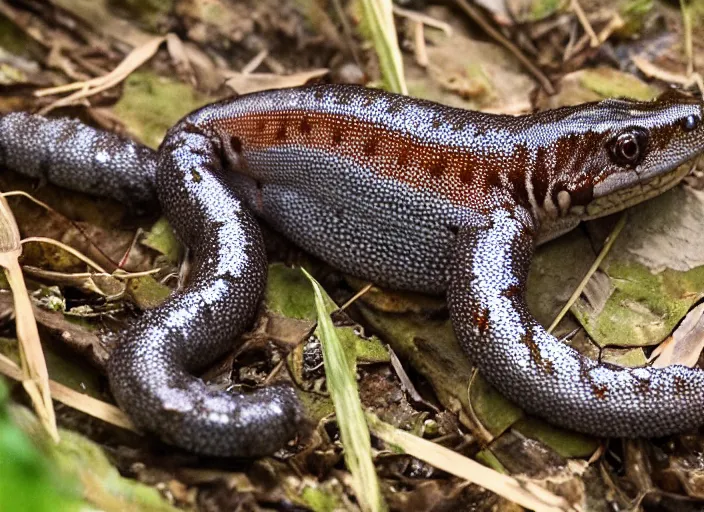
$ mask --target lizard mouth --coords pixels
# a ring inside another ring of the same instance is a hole
[[[673,187],[685,176],[690,172],[694,164],[689,161],[667,172],[656,176],[645,182],[639,182],[630,187],[618,190],[604,196],[595,199],[585,206],[572,208],[570,213],[580,216],[582,220],[589,220],[611,214],[625,209],[656,196]]]

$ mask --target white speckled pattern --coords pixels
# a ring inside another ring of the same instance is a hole
[[[326,85],[258,93],[214,104],[192,113],[170,130],[157,155],[130,142],[66,121],[49,121],[19,113],[0,117],[0,164],[77,189],[139,203],[152,197],[154,179],[159,201],[179,236],[194,254],[194,267],[189,285],[161,307],[148,312],[127,329],[109,364],[111,386],[119,403],[138,424],[174,444],[205,454],[246,456],[270,452],[283,445],[303,424],[301,409],[290,386],[270,387],[248,395],[214,392],[189,374],[225,352],[234,338],[249,325],[264,285],[266,264],[258,228],[248,212],[252,210],[303,247],[350,274],[394,287],[435,292],[447,290],[450,311],[457,338],[488,380],[527,410],[558,424],[600,436],[650,436],[682,431],[704,423],[704,371],[673,367],[662,370],[618,368],[588,360],[546,333],[529,313],[524,302],[524,286],[535,243],[574,226],[579,218],[626,206],[676,182],[678,165],[704,152],[703,103],[670,93],[651,103],[610,100],[517,117],[470,112],[359,87]]]

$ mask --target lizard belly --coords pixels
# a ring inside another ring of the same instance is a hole
[[[286,236],[303,248],[343,271],[375,283],[396,288],[436,293],[444,291],[447,285],[447,269],[457,223],[463,210],[431,191],[423,191],[410,185],[379,176],[372,169],[328,152],[292,147],[248,153],[246,174],[235,177],[235,185],[253,210]],[[279,163],[275,167],[270,164],[272,159]]]

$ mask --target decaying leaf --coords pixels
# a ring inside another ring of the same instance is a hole
[[[689,312],[684,318],[672,334],[671,341],[667,342],[660,354],[653,362],[652,366],[659,368],[674,364],[679,364],[691,367],[695,366],[704,347],[704,304],[700,304]]]

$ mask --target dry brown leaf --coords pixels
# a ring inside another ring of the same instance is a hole
[[[159,47],[167,38],[161,37],[155,37],[131,51],[115,69],[105,75],[83,82],[76,82],[62,86],[39,90],[35,94],[41,97],[76,90],[76,92],[66,97],[57,100],[41,110],[39,114],[45,114],[56,108],[75,104],[88,97],[113,87],[123,81],[127,76],[146,62],[156,53]]]
[[[689,367],[694,367],[704,346],[704,304],[700,304],[691,310],[685,317],[677,328],[673,333],[671,341],[667,342],[657,358],[653,362],[653,367],[660,368],[675,364],[685,365]]]
[[[172,33],[168,33],[166,37],[167,49],[180,75],[188,79],[191,85],[196,85],[196,80],[195,73],[191,64],[187,50],[183,42],[179,37]]]

